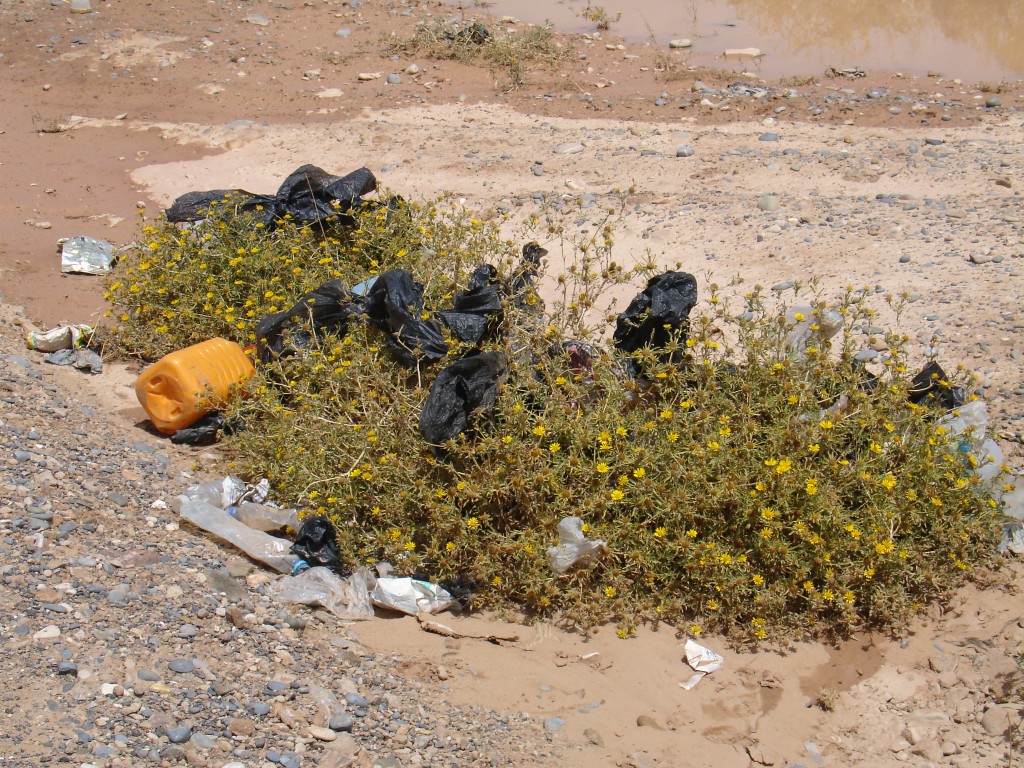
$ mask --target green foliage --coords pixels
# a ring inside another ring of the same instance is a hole
[[[531,26],[523,31],[505,29],[498,25],[485,25],[480,22],[462,26],[445,20],[420,21],[410,37],[402,37],[393,32],[382,34],[381,40],[388,55],[417,56],[438,60],[455,60],[465,63],[485,61],[494,73],[505,78],[504,88],[517,89],[526,83],[530,64],[541,63],[549,65],[567,58],[569,52],[555,38],[550,25]]]
[[[603,352],[585,368],[551,349],[570,337],[607,348],[607,328],[599,304],[615,287],[649,275],[653,264],[626,269],[614,262],[610,219],[574,247],[566,271],[548,280],[556,295],[545,316],[535,293],[507,306],[503,325],[484,348],[506,350],[511,366],[492,414],[477,414],[472,431],[439,448],[426,445],[418,430],[419,415],[439,366],[410,370],[393,363],[379,331],[354,322],[343,335],[328,335],[312,352],[265,365],[229,415],[248,427],[228,440],[235,472],[272,479],[276,499],[331,516],[348,565],[388,560],[402,573],[423,572],[438,580],[469,574],[477,583],[475,606],[554,616],[582,627],[613,620],[625,637],[642,621],[665,621],[694,634],[715,629],[741,642],[847,631],[867,625],[892,629],[993,559],[999,510],[971,472],[971,459],[938,423],[936,409],[908,404],[909,369],[904,336],[886,335],[891,355],[872,388],[854,361],[854,326],[879,322],[860,291],[850,290],[830,305],[812,298],[806,317],[793,314],[755,286],[732,308],[716,284],[692,315],[689,334],[634,356],[643,378],[624,377],[622,358]],[[119,321],[110,341],[117,349],[149,358],[216,334],[252,344],[256,321],[333,276],[352,284],[386,268],[408,268],[426,287],[426,308],[443,309],[478,263],[491,262],[506,279],[517,266],[517,245],[448,202],[404,206],[393,214],[364,211],[352,233],[330,235],[286,224],[271,233],[220,216],[186,232],[162,223],[146,228],[144,249],[121,266],[108,287]],[[551,573],[545,552],[557,543],[556,524],[570,514],[583,518],[587,536],[607,542],[607,554],[562,576]],[[844,324],[833,344],[813,334],[803,355],[786,346],[795,322],[815,323],[831,309]]]

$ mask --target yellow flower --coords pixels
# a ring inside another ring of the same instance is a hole
[[[623,427],[618,427],[615,431],[617,435],[622,436],[626,436],[628,433],[627,429]]]
[[[566,384],[568,380],[564,377],[560,376],[556,378],[555,383],[560,386]]]
[[[881,555],[888,554],[894,550],[894,543],[890,540],[881,542],[877,542],[874,547],[876,552]]]
[[[712,598],[707,601],[707,608],[712,611],[716,611],[719,607],[719,603],[716,599]]]
[[[660,526],[655,529],[654,534],[655,538],[664,538],[667,534],[667,530],[664,526]]]
[[[753,584],[757,586],[761,586],[766,582],[763,576],[759,574],[755,574],[752,578]]]
[[[632,474],[635,478],[640,479],[644,477],[646,473],[646,471],[643,467],[639,467],[634,469]]]
[[[660,418],[665,419],[670,419],[673,415],[673,411],[670,409],[664,409],[660,414]]]
[[[604,587],[604,592],[605,596],[610,598],[614,597],[616,593],[616,589],[612,586]]]
[[[830,420],[826,420],[819,421],[819,426],[823,429],[831,429],[834,427],[834,423]]]
[[[818,493],[817,480],[814,478],[810,478],[806,481],[805,490],[808,495],[814,495]]]
[[[687,530],[686,533],[687,537],[688,537],[692,539],[697,537],[698,533],[696,530],[691,528],[691,529]]]
[[[868,580],[872,579],[875,574],[875,569],[869,568],[864,570],[863,574],[864,578]]]
[[[707,443],[707,446],[711,451],[716,452],[721,448],[720,444],[716,441],[712,440]]]
[[[455,550],[456,549],[456,545],[454,542],[450,541],[446,543],[445,548],[447,552],[451,552]]]
[[[560,443],[556,442],[552,442],[549,446],[549,452],[556,453],[560,451],[561,447]]]
[[[702,629],[699,624],[691,624],[689,628],[690,634],[697,636],[701,636]]]
[[[812,453],[818,453],[820,449],[820,445],[816,443],[808,444],[808,451]]]
[[[869,449],[875,453],[880,453],[882,449],[881,445],[874,441],[870,443]]]
[[[672,443],[678,441],[679,437],[678,432],[673,431],[667,435],[667,440]]]
[[[778,460],[774,459],[766,459],[765,461],[764,459],[764,464],[769,467],[773,467],[778,465]]]
[[[888,474],[882,479],[881,484],[886,490],[891,490],[896,486],[897,482],[894,476],[890,473]]]
[[[403,547],[405,551],[414,551],[416,547],[415,543],[413,542],[407,542]]]
[[[765,526],[760,531],[760,536],[765,539],[771,538],[774,534],[774,530],[770,527]]]
[[[768,521],[773,519],[777,514],[777,513],[773,508],[769,507],[765,507],[760,510],[760,517],[764,520]]]
[[[609,470],[609,466],[604,462],[599,462],[595,467],[595,469],[598,473],[603,474],[607,473]]]
[[[513,438],[509,435],[506,435],[501,438],[501,442],[506,445],[510,444],[511,443]]]
[[[784,459],[779,461],[778,465],[775,469],[776,473],[781,474],[788,472],[791,468],[791,463],[789,459]]]
[[[546,431],[545,427],[543,425],[539,425],[533,428],[533,434],[537,436],[541,436],[545,435]]]
[[[624,492],[617,488],[610,493],[610,498],[615,501],[621,500],[624,496]]]
[[[491,581],[492,585],[497,586],[499,586],[502,582],[502,578],[499,576],[494,576]]]
[[[474,517],[470,517],[466,522],[468,528],[472,529],[476,529],[479,524],[478,518]]]

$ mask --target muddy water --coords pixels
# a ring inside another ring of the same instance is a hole
[[[972,82],[1024,79],[1024,0],[592,0],[593,7],[603,7],[612,21],[610,33],[635,41],[654,40],[664,48],[671,39],[688,38],[694,44],[687,54],[691,64],[712,65],[756,72],[766,78],[794,75],[822,75],[828,66],[923,75],[932,72]],[[497,0],[484,4],[495,16],[510,15],[533,24],[550,20],[562,31],[594,32],[595,24],[583,18],[588,0]],[[727,48],[758,48],[766,55],[756,60],[728,61],[720,57]]]

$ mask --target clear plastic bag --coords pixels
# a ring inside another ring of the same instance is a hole
[[[232,517],[225,511],[199,498],[193,498],[188,495],[180,495],[170,503],[183,519],[238,548],[250,557],[281,573],[292,573],[298,563],[302,563],[301,559],[290,552],[292,542],[251,528]]]
[[[574,566],[594,561],[607,551],[607,544],[602,540],[587,540],[582,530],[583,522],[579,517],[568,517],[562,519],[558,525],[560,545],[548,549],[547,554],[550,567],[555,573],[562,574]]]
[[[458,604],[444,588],[434,584],[406,577],[384,577],[378,579],[371,595],[371,599],[374,605],[416,616],[421,613],[437,613]]]
[[[366,620],[374,617],[374,611],[370,596],[370,582],[372,578],[367,568],[361,568],[344,579],[327,567],[313,567],[295,576],[285,576],[269,589],[271,596],[282,602],[306,605],[319,605],[340,618],[351,620]]]

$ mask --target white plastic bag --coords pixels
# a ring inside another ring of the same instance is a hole
[[[705,676],[721,668],[724,661],[722,657],[716,653],[688,638],[684,645],[687,663],[696,672],[686,681],[679,683],[680,687],[690,691]]]
[[[378,579],[370,597],[374,605],[415,616],[421,613],[438,613],[457,603],[447,591],[438,585],[405,577],[388,577]]]
[[[351,620],[367,620],[373,618],[374,610],[370,598],[367,568],[361,568],[344,580],[330,569],[325,567],[313,567],[295,576],[284,576],[268,590],[272,597],[282,602],[306,605],[319,605],[340,618]]]
[[[579,517],[568,517],[562,519],[558,525],[560,544],[547,550],[548,561],[551,568],[555,573],[562,574],[576,565],[583,564],[595,560],[607,551],[607,544],[602,540],[587,540],[582,530],[583,522]]]

